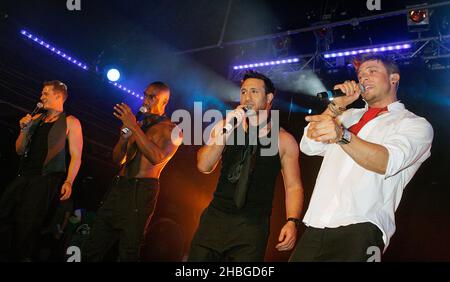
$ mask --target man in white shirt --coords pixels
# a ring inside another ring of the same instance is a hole
[[[304,132],[300,145],[301,151],[308,155],[318,155],[324,157],[316,182],[309,206],[303,221],[308,226],[289,261],[365,261],[387,249],[390,238],[395,231],[395,218],[394,213],[399,204],[404,189],[420,166],[430,155],[430,150],[433,137],[433,129],[426,120],[405,109],[404,105],[397,100],[397,91],[400,78],[398,67],[393,61],[378,55],[370,55],[362,58],[357,69],[358,79],[365,89],[363,94],[356,81],[347,81],[334,87],[341,90],[346,95],[334,99],[322,114],[305,117],[309,123]],[[345,109],[358,98],[361,94],[366,103],[365,109]]]

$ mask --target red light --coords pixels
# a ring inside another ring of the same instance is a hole
[[[427,18],[427,11],[425,10],[413,10],[409,12],[409,16],[412,21],[416,23],[420,23],[421,22]]]

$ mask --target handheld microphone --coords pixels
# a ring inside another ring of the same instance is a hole
[[[32,116],[33,116],[39,112],[43,107],[43,103],[42,102],[38,102],[35,108],[30,114]]]
[[[147,113],[148,112],[148,108],[144,106],[141,106],[139,110],[136,115],[136,119],[139,120],[143,114]],[[129,128],[125,127],[121,129],[121,134],[124,135],[128,134],[131,130]]]
[[[39,112],[43,107],[43,103],[39,102],[36,105],[35,109],[30,113],[30,116],[33,116]],[[22,124],[21,122],[20,126],[21,130],[25,129],[30,126],[31,122],[30,122],[26,124]]]
[[[235,117],[223,127],[223,133],[229,133],[234,127],[237,122],[237,118]],[[248,105],[243,107],[244,112],[246,113],[250,110],[252,110],[252,106],[251,106]]]
[[[344,93],[339,89],[335,89],[333,90],[326,91],[318,93],[317,92],[317,97],[322,100],[329,100],[329,101],[333,100],[333,98],[345,96],[347,95]],[[363,85],[362,84],[358,84],[359,87],[361,91],[361,93],[362,95],[365,91],[365,89]]]

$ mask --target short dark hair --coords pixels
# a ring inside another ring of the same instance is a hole
[[[68,92],[66,84],[58,80],[53,80],[51,81],[45,81],[43,84],[44,88],[46,86],[52,86],[54,92],[55,90],[63,95],[63,100],[65,101],[68,97]]]
[[[163,91],[170,91],[170,90],[169,86],[165,83],[160,81],[156,81],[149,84],[146,89],[150,88],[152,93],[157,93]]]
[[[250,70],[245,73],[243,78],[241,82],[241,86],[244,82],[244,81],[251,78],[263,80],[264,81],[265,91],[266,94],[271,93],[273,93],[275,96],[275,91],[276,91],[273,83],[268,77],[262,74],[252,70]]]
[[[359,68],[364,62],[371,61],[379,61],[384,65],[390,75],[395,73],[400,74],[399,68],[395,61],[394,60],[390,58],[380,54],[368,53],[369,54],[364,54],[354,60],[354,65],[357,72],[358,72]]]

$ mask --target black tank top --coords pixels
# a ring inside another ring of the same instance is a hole
[[[29,146],[29,150],[27,154],[23,159],[22,167],[19,174],[29,176],[41,175],[44,162],[47,155],[48,147],[48,136],[51,129],[55,122],[47,123],[41,122],[37,128],[33,135]]]
[[[270,148],[270,145],[262,145],[258,141],[255,160],[252,171],[249,177],[249,185],[245,205],[238,210],[234,202],[234,196],[236,184],[231,183],[227,177],[235,161],[236,157],[241,155],[245,149],[245,145],[226,145],[222,154],[221,165],[222,163],[221,173],[211,205],[220,210],[230,213],[234,213],[263,216],[270,216],[272,209],[272,205],[275,183],[281,168],[281,163],[279,153],[277,147],[277,154],[273,156],[261,156],[261,148]]]

